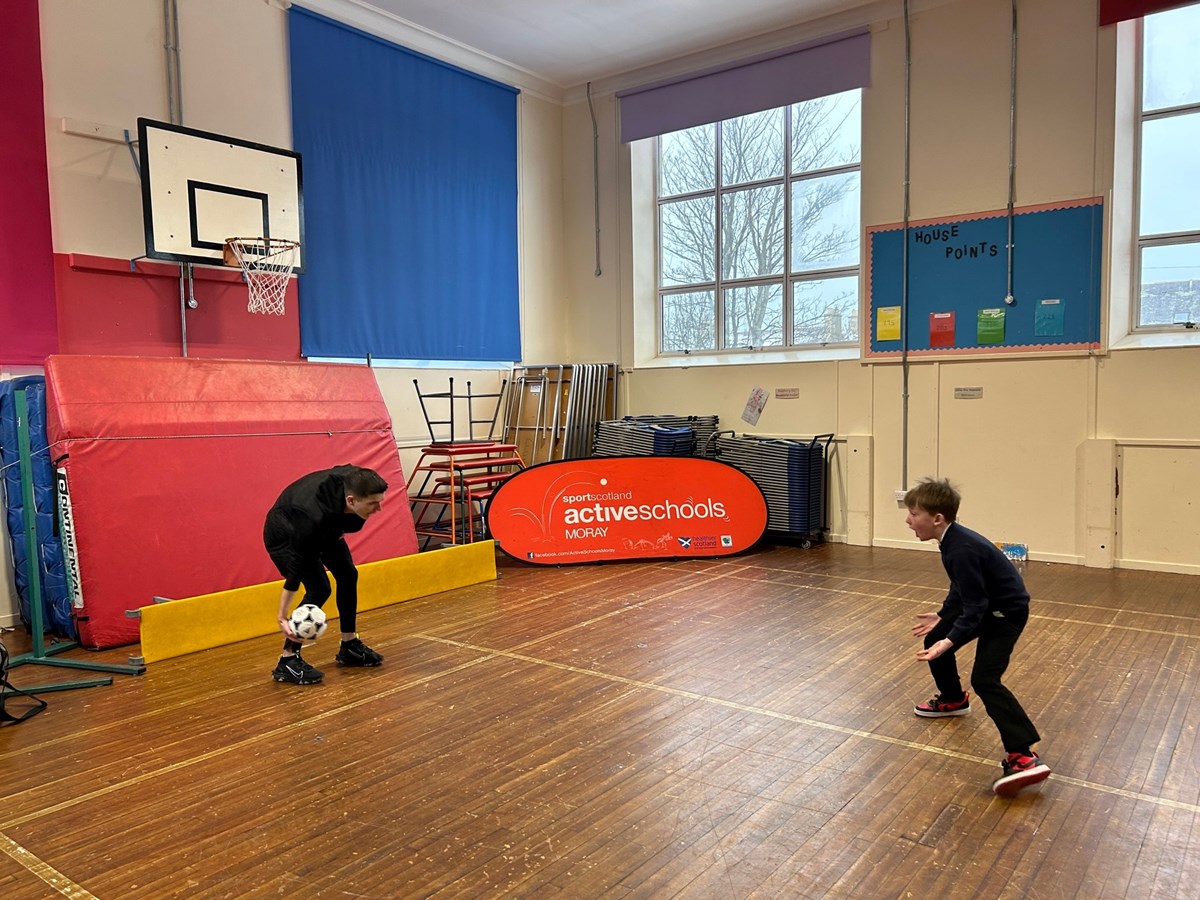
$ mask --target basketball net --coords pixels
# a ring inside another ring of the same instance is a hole
[[[236,237],[225,240],[224,259],[226,265],[238,265],[241,269],[248,288],[248,311],[261,314],[283,315],[285,310],[285,296],[287,287],[298,257],[300,242],[277,238],[251,237]]]

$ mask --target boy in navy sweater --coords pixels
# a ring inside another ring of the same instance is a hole
[[[942,561],[950,581],[949,592],[939,611],[918,614],[911,633],[925,639],[916,659],[928,662],[938,693],[930,700],[913,708],[917,716],[932,718],[963,716],[970,712],[969,694],[962,689],[954,652],[974,639],[978,641],[970,683],[999,731],[1006,755],[1001,763],[1003,775],[992,784],[996,794],[1010,797],[1022,788],[1046,780],[1051,770],[1031,749],[1041,739],[1034,725],[1011,691],[1000,682],[1017,641],[1029,617],[1030,597],[1016,568],[993,542],[955,522],[962,496],[948,481],[925,478],[906,493],[904,501],[909,511],[905,522],[920,540],[938,540]]]

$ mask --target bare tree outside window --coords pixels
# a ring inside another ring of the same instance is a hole
[[[687,291],[675,293],[664,294],[662,298],[662,329],[661,342],[663,351],[710,351],[716,349],[715,337],[716,331],[713,317],[716,306],[713,291]]]
[[[858,342],[858,282],[860,259],[860,91],[856,90],[673,133],[659,137],[659,285],[662,352],[688,352],[853,343]]]

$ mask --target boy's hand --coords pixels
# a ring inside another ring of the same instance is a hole
[[[923,636],[929,633],[940,620],[940,615],[937,613],[922,613],[915,616],[916,622],[913,626],[912,631],[913,635],[919,637]]]
[[[279,623],[280,629],[287,639],[299,643],[304,643],[303,639],[297,636],[293,628],[290,618],[280,618]]]
[[[933,644],[929,648],[923,649],[917,652],[916,657],[918,660],[927,662],[939,657],[953,648],[953,644],[947,639],[943,639]]]

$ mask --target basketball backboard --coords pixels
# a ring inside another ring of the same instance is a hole
[[[138,120],[146,256],[150,258],[222,266],[225,240],[233,236],[281,238],[301,242],[300,255],[294,271],[303,272],[303,203],[300,153],[144,118]]]

